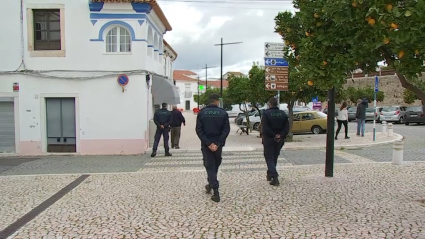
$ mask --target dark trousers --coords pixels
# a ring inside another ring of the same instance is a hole
[[[282,139],[278,142],[275,141],[274,138],[263,138],[263,144],[265,161],[266,161],[268,169],[267,171],[267,175],[271,177],[277,177],[278,175],[276,168],[279,155],[282,148],[284,144],[284,140]]]
[[[207,179],[210,186],[214,189],[218,189],[219,187],[219,182],[217,179],[218,170],[220,165],[221,165],[222,159],[222,149],[221,145],[214,153],[206,145],[202,144],[201,149],[203,156],[203,162],[207,172]]]
[[[153,151],[157,152],[158,145],[162,135],[164,139],[164,147],[166,152],[170,151],[169,150],[169,142],[168,144],[169,138],[169,129],[163,129],[157,128],[156,131],[154,139]]]
[[[344,125],[345,131],[345,137],[349,136],[348,135],[348,121],[346,120],[337,120],[338,126],[335,137],[336,139],[341,129],[342,124]]]
[[[179,142],[181,133],[181,127],[171,127],[171,145],[174,146],[179,146]]]

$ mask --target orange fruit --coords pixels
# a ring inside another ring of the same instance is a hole
[[[419,50],[417,48],[415,51],[416,56],[417,55],[419,55]]]
[[[368,20],[368,24],[372,26],[375,25],[376,21],[372,18]]]
[[[317,22],[316,25],[316,27],[318,27],[322,26],[322,22]]]
[[[309,32],[305,32],[306,37],[307,36],[310,36],[310,33]]]
[[[321,16],[317,13],[314,13],[314,18],[319,18]]]
[[[327,65],[328,64],[327,61],[323,61],[323,65]]]
[[[313,86],[314,84],[315,83],[311,80],[309,80],[308,83],[309,86]],[[300,89],[301,91],[301,88]]]
[[[360,64],[357,62],[355,62],[356,67],[358,65]]]
[[[353,7],[357,7],[357,3],[356,2],[352,2],[352,5]]]
[[[404,56],[405,52],[403,51],[399,51],[398,56],[399,60],[400,59]]]
[[[388,4],[387,3],[386,8],[387,11],[391,11],[393,8],[394,7],[390,4]]]
[[[396,29],[398,29],[398,25],[394,23],[391,23],[391,28]]]
[[[383,42],[384,44],[388,44],[390,41],[390,39],[388,38],[384,38]]]

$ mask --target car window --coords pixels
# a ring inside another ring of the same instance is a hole
[[[351,107],[351,108],[348,109],[348,112],[356,112],[356,108]]]
[[[367,107],[366,112],[369,113],[375,112],[375,109],[373,108],[368,108]]]
[[[293,117],[293,121],[300,121],[300,114],[294,114]]]
[[[315,118],[313,114],[309,113],[306,113],[302,114],[302,121],[310,120],[314,120]]]
[[[422,111],[422,106],[410,106],[412,107],[407,107],[406,111]]]
[[[397,111],[398,109],[398,107],[390,106],[385,106],[387,107],[383,107],[382,112],[388,112]]]

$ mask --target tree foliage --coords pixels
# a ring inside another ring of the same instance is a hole
[[[216,94],[220,94],[220,88],[214,88],[208,87],[203,93],[199,95],[199,102],[198,99],[198,95],[196,94],[193,96],[196,103],[200,105],[208,105],[209,103],[209,96],[214,93]],[[227,110],[231,110],[232,109],[232,105],[233,103],[229,97],[227,97],[228,90],[227,89],[223,89],[223,98],[224,104],[223,109]]]
[[[407,89],[404,89],[403,94],[403,99],[406,104],[410,104],[415,103],[413,102],[419,98],[411,91]]]
[[[298,25],[293,22],[285,22],[288,17],[287,12],[277,14],[276,31],[285,39],[285,43],[292,48],[295,52],[299,52],[298,64],[303,75],[314,82],[314,85],[324,90],[332,88],[341,89],[346,80],[346,73],[360,68],[365,72],[372,72],[376,70],[378,63],[384,61],[395,70],[403,87],[412,91],[425,103],[425,91],[418,86],[424,81],[418,77],[424,69],[425,51],[425,13],[425,5],[424,0],[407,0],[403,1],[389,0],[353,0],[349,1],[329,0],[294,0],[294,7],[300,10],[294,15],[302,29],[297,29]]]
[[[368,98],[369,102],[373,102],[374,98],[374,88],[370,87],[368,87],[356,88],[351,86],[346,89],[344,94],[347,100],[351,100],[349,102],[356,103],[358,99]],[[376,97],[378,102],[382,102],[384,99],[384,92],[380,91],[378,91]]]

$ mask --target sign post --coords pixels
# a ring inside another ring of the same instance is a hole
[[[129,77],[125,74],[120,74],[117,78],[118,85],[119,84],[122,88],[122,92],[126,91],[125,90],[124,86],[126,86],[129,82]]]
[[[283,50],[285,45],[282,43],[276,43],[266,42],[264,45],[265,54],[264,52],[265,68],[265,89],[268,91],[277,91],[279,105],[280,91],[288,91],[288,79],[289,75],[288,68],[288,62],[283,58],[284,56]]]
[[[377,97],[377,93],[379,90],[379,81],[378,76],[375,76],[375,82],[374,97],[374,101],[375,115],[373,123],[373,140],[375,143],[376,139],[376,119],[378,115],[378,110],[376,106]]]

